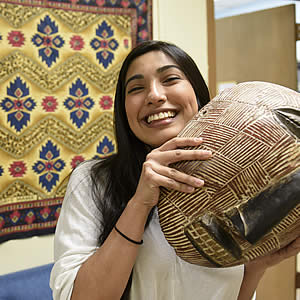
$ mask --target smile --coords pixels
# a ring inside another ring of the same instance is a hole
[[[176,113],[173,111],[168,111],[166,112],[162,112],[150,115],[146,118],[148,124],[149,124],[153,121],[160,120],[168,118],[172,118],[175,117]]]

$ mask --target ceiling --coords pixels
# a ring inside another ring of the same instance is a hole
[[[214,0],[215,8],[217,10],[229,9],[235,7],[244,5],[249,4],[254,2],[258,2],[258,0]]]
[[[220,18],[233,15],[259,10],[266,9],[278,6],[286,5],[291,4],[296,4],[296,8],[300,4],[300,0],[214,0],[215,14],[215,18]]]

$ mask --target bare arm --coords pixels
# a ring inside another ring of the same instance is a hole
[[[270,255],[264,256],[266,257],[261,257],[245,265],[244,277],[241,286],[239,295],[238,300],[251,300],[256,289],[267,268],[274,266],[284,260],[297,254],[300,250],[300,238],[297,238],[294,242],[274,253]]]
[[[113,229],[104,244],[83,264],[78,273],[75,282],[71,300],[84,299],[120,299],[125,288],[138,253],[139,246],[128,241],[121,236]],[[128,204],[117,223],[117,227],[126,235],[132,239],[138,241],[142,239],[145,223],[149,212],[145,207],[137,205],[132,199]]]
[[[207,159],[212,155],[206,151],[198,150],[182,150],[181,147],[186,146],[194,146],[199,145],[201,141],[189,138],[175,138],[154,150],[148,155],[143,167],[136,193],[127,205],[116,225],[119,230],[132,239],[138,241],[142,239],[145,225],[148,215],[153,206],[157,204],[159,196],[159,187],[163,186],[181,191],[192,192],[195,188],[203,186],[203,183],[195,178],[179,172],[167,166],[171,163],[182,160]],[[74,283],[72,296],[72,300],[88,299],[93,300],[109,299],[110,300],[119,299],[123,293],[125,288],[138,253],[139,246],[128,241],[114,230],[112,230],[105,242],[80,268]]]

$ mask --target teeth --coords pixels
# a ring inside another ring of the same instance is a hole
[[[167,118],[176,116],[174,111],[169,111],[167,112],[161,112],[157,114],[155,114],[148,116],[147,121],[149,123],[151,123],[153,121]]]

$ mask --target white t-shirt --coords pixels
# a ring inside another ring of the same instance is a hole
[[[240,266],[228,268],[207,268],[188,263],[176,256],[174,249],[168,244],[161,230],[158,216],[156,211],[153,218],[143,234],[144,243],[140,246],[138,256],[133,270],[133,279],[129,300],[236,300],[238,295],[243,276],[244,267]],[[50,283],[53,293],[53,300],[66,300],[70,299],[75,278],[80,267],[97,249],[98,239],[100,231],[100,215],[92,198],[91,189],[90,168],[94,162],[86,162],[77,167],[71,176],[63,204],[55,235],[54,256],[55,263],[51,274]]]

